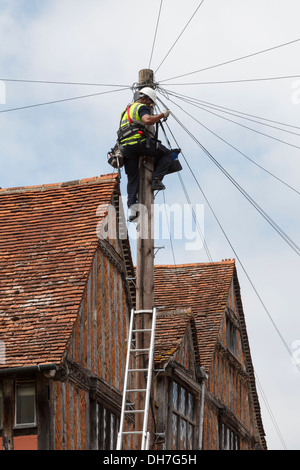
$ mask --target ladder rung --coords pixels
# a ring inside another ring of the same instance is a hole
[[[128,372],[137,372],[141,371],[142,372],[146,372],[149,370],[146,368],[142,368],[140,369],[128,369]]]
[[[128,389],[127,392],[146,392],[147,389]]]
[[[135,413],[144,413],[144,410],[125,410],[124,412],[128,414]]]
[[[134,312],[135,314],[146,313],[153,313],[153,310],[135,310]]]
[[[136,329],[131,331],[134,333],[139,332],[150,332],[153,330],[151,329]]]
[[[144,352],[148,351],[149,353],[150,348],[144,348],[142,349],[131,349],[130,352]]]
[[[142,431],[128,431],[120,433],[124,435],[127,434],[125,435],[134,434],[141,434],[144,432]]]

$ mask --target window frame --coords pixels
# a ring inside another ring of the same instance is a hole
[[[228,425],[228,423],[222,420],[221,419],[219,426],[220,426],[219,433],[219,450],[240,450],[240,439],[241,439],[239,435],[234,429],[232,426]]]
[[[97,443],[97,450],[116,450],[120,419],[120,415],[114,411],[103,402],[97,400],[96,407],[96,414],[97,418],[96,421]]]
[[[232,317],[232,313],[230,316],[230,311],[227,311],[227,312],[225,316],[226,334],[225,332],[226,338],[226,347],[238,360],[238,351],[239,337],[238,333],[239,329],[237,322]]]
[[[167,442],[169,450],[195,450],[197,430],[197,398],[188,387],[170,378],[169,385],[169,402],[168,431]],[[182,449],[180,445],[181,435],[181,427],[184,422],[185,429],[185,448]],[[176,441],[175,448],[173,449],[173,429],[174,417],[177,422],[176,427],[177,431],[175,437]],[[189,401],[189,397],[193,397],[192,409],[189,415],[187,411]],[[184,391],[185,399],[185,411],[183,412],[181,403],[182,391]],[[177,389],[176,396],[177,405],[174,406],[174,384]],[[189,440],[189,428],[192,427],[192,434],[191,441]],[[191,443],[191,447],[188,446],[190,441]]]
[[[37,416],[36,395],[36,381],[33,379],[23,380],[18,378],[15,382],[15,403],[14,424],[14,429],[18,429],[33,428],[37,426]],[[33,386],[33,404],[34,422],[28,423],[19,423],[17,422],[18,412],[18,385],[22,385],[20,384],[32,384]]]

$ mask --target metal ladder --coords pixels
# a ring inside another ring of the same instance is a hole
[[[131,310],[129,330],[128,336],[126,366],[125,372],[123,393],[119,432],[117,442],[117,450],[121,450],[123,445],[123,439],[126,435],[141,434],[141,450],[147,450],[149,447],[150,434],[147,430],[150,399],[151,384],[153,364],[154,350],[154,343],[156,320],[156,310],[154,307],[153,310]],[[142,429],[131,431],[124,431],[125,414],[134,414],[137,413],[144,413]],[[148,355],[148,364],[147,368],[130,368],[131,356],[137,353]],[[136,378],[138,373],[147,373],[146,388],[128,388],[129,376]],[[127,399],[127,395],[132,393],[136,396],[139,393],[145,394],[144,401],[144,408],[139,410],[140,409],[127,408],[136,404]],[[136,328],[136,315],[142,315],[144,314],[152,314],[151,328]],[[143,334],[146,332],[150,333],[150,337],[149,344],[145,347],[137,349],[134,343],[133,335],[135,335],[135,340],[138,334]]]

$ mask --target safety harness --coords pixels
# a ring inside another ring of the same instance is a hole
[[[161,143],[158,139],[158,126],[160,126],[167,140],[170,147],[171,148],[170,142],[168,140],[163,126],[161,121],[156,122],[156,130],[154,135],[149,132],[139,117],[138,112],[139,108],[142,104],[135,102],[128,105],[122,113],[121,116],[119,129],[117,133],[118,138],[115,147],[108,152],[108,163],[116,169],[118,170],[120,176],[120,169],[124,164],[123,147],[144,141],[149,137],[156,142],[157,148]],[[172,162],[168,172],[169,173],[177,172],[182,170],[182,167],[178,159],[178,154],[182,151],[179,149],[172,149],[171,154]],[[136,107],[132,109],[133,105]]]
[[[138,110],[140,106],[144,105],[135,102],[128,105],[123,112],[121,116],[120,124],[119,129],[117,133],[119,143],[123,142],[122,145],[129,145],[134,143],[142,138],[147,138],[148,132],[144,125],[142,121],[137,119],[138,115]],[[135,107],[131,117],[131,109],[134,105]],[[125,115],[127,117],[124,119]]]

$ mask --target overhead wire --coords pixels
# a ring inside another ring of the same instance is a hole
[[[185,185],[181,176],[179,172],[177,172],[178,177],[184,194],[191,212],[194,222],[200,236],[205,251],[209,262],[213,262],[213,260],[209,249],[203,233],[199,225],[195,212],[194,208]],[[167,123],[166,124],[171,135],[174,140],[175,144],[179,147],[178,141],[176,139],[174,135],[169,127]],[[163,126],[161,126],[162,129],[166,140],[168,144],[170,149],[171,149],[171,145],[168,138]],[[157,106],[158,108],[159,110],[159,106]],[[182,150],[181,153],[183,154]]]
[[[284,450],[288,450],[286,444],[279,427],[276,420],[269,403],[266,395],[260,382],[256,372],[254,372],[259,391],[262,398],[265,404],[267,410],[269,414],[275,429],[280,440]]]
[[[200,189],[202,194],[211,210],[219,226],[231,248],[232,248],[236,258],[241,266],[245,274],[261,304],[277,333],[289,355],[289,356],[293,356],[288,345],[276,324],[273,319],[261,297],[258,292],[245,268],[240,259],[230,240],[222,226],[216,214],[208,200],[208,199],[195,176],[191,168],[183,154],[184,159],[188,166],[197,184]],[[263,390],[261,383],[259,383],[259,390],[271,419],[280,440],[284,449],[286,449],[286,445],[279,427],[277,423],[271,408],[269,404],[266,396]]]
[[[277,326],[271,317],[266,307],[253,284],[249,276],[241,262],[240,258],[239,258],[219,221],[208,200],[201,187],[199,186],[201,191],[213,214],[216,219],[218,224],[234,252],[236,257],[247,277],[251,284],[251,285],[262,304],[272,323],[284,344],[284,346],[288,348],[288,352],[290,353],[289,349]],[[263,390],[261,383],[259,381],[259,390],[265,404],[268,412],[270,416],[276,431],[282,444],[284,449],[286,449],[286,445],[279,427],[276,421],[273,413],[266,396]],[[181,175],[178,173],[179,178],[182,180]],[[183,156],[186,163],[187,163],[187,159]],[[254,372],[256,376],[258,375]],[[212,259],[209,260],[212,262]],[[170,127],[169,130],[170,132]]]
[[[212,81],[199,82],[177,83],[169,83],[168,86],[181,86],[200,85],[224,84],[241,83],[257,82],[262,81],[270,81],[288,79],[292,79],[299,78],[300,76],[300,75],[290,75],[288,76],[267,77],[261,78],[254,78],[244,79],[234,80]]]
[[[182,35],[189,25],[199,9],[202,5],[204,1],[205,0],[201,0],[200,4],[198,6],[185,26],[173,44],[155,71],[156,74],[157,72],[168,56]]]
[[[149,64],[148,68],[150,69],[155,45],[157,35],[158,27],[160,19],[161,12],[162,8],[163,0],[161,0],[159,10],[158,16],[157,20],[156,25],[154,36],[151,53],[150,55]]]
[[[114,90],[106,92],[101,93],[97,93],[81,96],[46,102],[42,103],[4,110],[0,111],[2,113],[6,112],[13,111],[47,105],[69,101],[74,100],[81,99],[104,94],[108,93],[112,93],[116,91],[122,91],[131,88],[124,85],[111,85],[92,83],[68,82],[56,82],[32,80],[22,80],[4,79],[0,79],[7,81],[23,82],[34,83],[48,83],[66,85],[82,85],[99,86],[103,86],[126,87],[121,90]],[[253,54],[219,64],[211,67],[175,77],[176,78],[181,77],[219,66],[249,57],[281,47],[290,44],[294,42],[299,41],[299,39],[288,43]],[[195,14],[205,0],[203,0],[200,4],[194,14],[169,51],[166,55],[156,71],[159,69],[183,33]],[[220,227],[234,252],[238,260],[247,276],[249,281],[249,278],[243,266],[232,245],[224,231],[221,225]],[[205,195],[196,178],[195,180],[204,197],[216,219],[219,225],[220,224]],[[156,37],[156,32],[154,40],[149,64],[149,69],[151,64],[155,41]],[[184,158],[186,163],[190,169],[190,167],[185,157]],[[162,0],[161,0],[160,11],[162,4]],[[177,175],[180,177],[182,179],[180,174]],[[173,256],[175,261],[174,251]],[[229,81],[223,83],[230,83]],[[214,82],[217,83],[221,83],[223,82]],[[266,79],[260,79],[263,80],[268,80]],[[276,330],[278,328],[275,326]],[[251,284],[253,285],[250,279]],[[280,77],[276,78],[279,79]]]
[[[8,82],[32,83],[43,84],[47,84],[66,85],[87,86],[93,86],[114,87],[126,87],[129,85],[108,84],[95,83],[87,82],[81,82],[59,81],[40,80],[24,79],[20,79],[4,78],[0,78],[1,81]]]
[[[213,263],[213,259],[212,257],[205,238],[203,233],[199,226],[197,218],[190,198],[182,177],[180,173],[177,173],[179,180],[189,206],[191,210],[194,222],[202,241],[204,249],[206,253],[209,262]],[[183,157],[185,158],[184,155],[183,153]]]
[[[168,228],[169,236],[170,243],[173,260],[174,265],[175,269],[175,273],[177,282],[179,285],[179,280],[177,274],[177,264],[175,258],[175,254],[174,249],[171,232],[169,221],[167,213],[167,208],[165,196],[165,192],[163,190],[163,195],[165,210],[165,214]]]
[[[298,136],[300,136],[300,134],[296,132],[291,131],[263,122],[257,121],[257,119],[263,121],[270,122],[282,125],[286,127],[300,129],[300,126],[294,126],[289,124],[278,122],[258,116],[243,112],[219,105],[185,95],[174,92],[168,91],[170,90],[165,90],[168,94],[179,98],[188,103],[192,104],[196,106],[197,104],[213,109],[247,120],[278,130]],[[200,109],[202,107],[198,106]]]
[[[300,38],[281,44],[262,50],[249,54],[225,61],[214,65],[210,66],[191,72],[179,75],[166,79],[160,80],[161,84],[167,81],[187,76],[208,70],[226,65],[232,63],[252,57],[268,52],[293,44],[299,41],[300,41]]]
[[[178,124],[184,129],[210,159],[221,171],[232,183],[250,203],[262,216],[274,229],[293,250],[300,256],[300,248],[277,224],[259,205],[242,187],[213,156],[184,125],[172,112],[172,115]]]
[[[6,112],[30,108],[47,105],[90,97],[104,94],[108,93],[112,93],[116,91],[122,91],[129,88],[124,85],[111,85],[91,83],[69,82],[56,82],[32,80],[24,80],[2,79],[8,81],[39,83],[49,83],[67,85],[84,85],[103,86],[126,87],[121,90],[116,90],[105,92],[86,95],[47,102],[15,108],[0,111],[1,112]],[[259,52],[242,57],[213,66],[209,68],[213,68],[233,62],[259,54],[265,52],[299,41],[299,39],[294,41]],[[196,12],[200,7],[205,0],[202,0],[200,4],[194,14],[169,51],[166,55],[161,63],[157,69],[158,70],[173,48],[181,36],[192,19]],[[154,39],[149,65],[149,69],[151,64],[155,41],[156,33]],[[175,77],[176,78],[188,75],[199,72],[203,70],[207,70],[208,68],[197,71]],[[233,250],[242,267],[243,267],[235,251]],[[251,81],[258,80],[269,80],[267,79],[252,79]],[[276,78],[271,78],[273,79],[288,78],[286,77],[278,77]],[[232,81],[226,81],[225,83],[232,83]],[[243,81],[249,81],[251,80],[240,80]],[[181,175],[178,175],[181,179],[182,181]],[[223,83],[221,82],[213,82],[216,83]],[[200,187],[203,196],[204,194]],[[205,196],[204,196],[207,202],[208,202]],[[185,160],[187,164],[187,160],[185,159]],[[243,269],[245,273],[245,269],[243,268]],[[230,244],[232,249],[231,242]],[[174,252],[173,257],[174,259]],[[162,6],[162,0],[161,1]],[[161,5],[160,8],[161,11]]]
[[[240,260],[236,252],[233,248],[234,253],[240,264],[245,274],[256,294],[273,325],[281,339],[290,356],[291,356],[291,352],[286,342],[280,332],[278,328],[267,309],[259,294],[249,276]],[[208,201],[198,182],[198,184],[204,197],[216,219],[231,248],[233,247],[227,236],[216,215]],[[281,433],[275,420],[273,416],[273,420],[273,421],[284,448],[286,448],[286,446]],[[273,415],[271,409],[268,404],[267,404],[271,418]],[[272,50],[278,47],[284,46],[282,45],[275,47],[267,50]],[[263,394],[264,399],[266,403],[267,403],[264,393]],[[260,53],[267,52],[266,50],[259,52]],[[258,54],[258,53],[254,53],[256,54],[251,54],[251,56]],[[233,60],[241,60],[241,58]],[[291,44],[291,42],[284,45]],[[160,67],[163,62],[158,66]],[[164,61],[167,56],[165,56]],[[187,164],[187,160],[185,159],[185,160]],[[260,387],[262,390],[261,384]],[[295,42],[297,41],[292,41]],[[221,64],[224,65],[226,64]]]
[[[81,86],[114,87],[124,87],[129,86],[124,84],[111,84],[92,82],[82,82],[60,81],[25,79],[16,79],[12,78],[0,77],[0,81],[7,82],[26,83],[47,84],[64,85]],[[300,78],[300,75],[291,75],[287,76],[272,77],[258,78],[254,78],[234,80],[214,81],[197,82],[179,83],[169,83],[168,86],[178,86],[201,85],[226,84],[239,83],[261,81],[267,81],[287,79],[291,79]],[[149,69],[151,65],[152,57],[154,50],[155,38],[153,43],[152,50],[150,58]],[[162,83],[163,81],[159,82]]]
[[[263,300],[250,277],[233,245],[225,231],[217,215],[209,201],[201,186],[192,169],[187,159],[184,156],[184,160],[196,184],[200,190],[218,225],[228,243],[231,248],[243,271],[250,284],[262,306],[264,310],[272,324],[280,339],[284,347],[288,353],[290,357],[293,357],[292,353],[286,341],[280,331],[278,327],[272,317]],[[193,138],[193,134],[188,131],[180,122],[174,115],[174,113],[171,114],[175,119],[188,134],[191,137],[198,143],[197,139]],[[295,364],[299,371],[300,373],[300,364]],[[158,98],[159,101],[165,106],[163,102]]]
[[[227,117],[219,115],[219,114],[202,107],[199,105],[197,105],[198,108],[203,110],[210,114],[215,115],[222,119],[235,124],[246,129],[266,137],[284,144],[291,147],[298,149],[300,149],[300,146],[299,146],[278,138],[269,134],[267,134],[258,130],[233,120]]]
[[[278,138],[269,134],[267,134],[251,127],[245,125],[233,120],[226,117],[222,116],[219,114],[204,108],[200,106],[198,106],[199,108],[204,110],[209,113],[217,116],[220,118],[233,123],[246,129],[252,131],[256,133],[274,140],[291,147],[298,149],[300,149],[300,146],[299,146]],[[289,131],[284,131],[287,132]]]
[[[218,134],[209,128],[200,121],[198,120],[194,117],[192,117],[194,120],[209,132],[223,142],[240,154],[260,169],[268,174],[285,186],[293,191],[299,195],[300,195],[300,191],[299,191],[285,181],[280,178],[259,164],[248,156],[246,154],[230,143]],[[176,97],[175,93],[173,96]]]
[[[288,345],[276,324],[270,314],[266,306],[253,283],[242,262],[225,232],[217,217],[215,212],[209,202],[202,188],[198,185],[217,222],[234,253],[236,258],[241,266],[245,274],[261,304],[263,308],[267,314],[272,324],[280,338],[289,355],[289,356],[293,356]],[[275,418],[270,405],[265,394],[260,382],[258,382],[259,391],[262,398],[264,402],[274,427],[284,449],[287,449],[284,439]],[[186,159],[183,154],[185,162],[187,163]],[[254,372],[256,376],[257,377],[256,371]],[[189,169],[191,170],[190,166],[188,165]],[[299,372],[300,370],[298,366]],[[178,175],[180,177],[182,176]]]
[[[12,108],[1,110],[0,109],[0,113],[6,113],[21,110],[43,106],[49,105],[76,100],[88,98],[111,93],[118,92],[126,90],[131,89],[131,87],[127,87],[125,88],[124,88],[113,90],[85,95],[56,100],[28,105]]]

